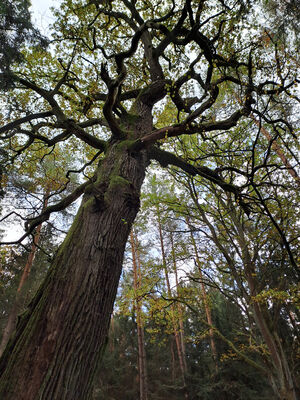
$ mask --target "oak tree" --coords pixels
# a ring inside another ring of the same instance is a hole
[[[234,195],[238,206],[247,214],[251,212],[238,179],[232,182],[224,177],[208,157],[205,163],[170,150],[170,143],[186,135],[196,136],[199,143],[213,142],[216,136],[230,137],[231,129],[241,124],[245,127],[251,113],[275,127],[285,138],[295,138],[293,112],[298,97],[292,92],[297,81],[294,62],[286,63],[287,53],[263,35],[262,29],[254,19],[250,1],[246,9],[243,1],[219,0],[211,2],[187,0],[159,2],[119,0],[107,1],[64,0],[56,14],[50,50],[26,48],[23,53],[25,61],[22,67],[16,65],[10,75],[14,88],[3,98],[4,110],[1,120],[0,139],[12,162],[21,158],[23,153],[39,146],[51,150],[60,144],[67,151],[73,151],[79,158],[77,172],[84,172],[85,180],[59,202],[50,204],[36,217],[28,217],[25,233],[18,242],[24,239],[52,214],[65,208],[83,195],[81,205],[70,230],[52,262],[48,275],[20,321],[0,361],[0,397],[7,399],[88,399],[91,395],[91,383],[99,358],[104,351],[109,323],[122,266],[123,254],[132,224],[139,210],[141,189],[148,165],[155,159],[163,167],[173,165],[193,176],[198,175]],[[222,104],[228,84],[234,87],[240,99],[232,98],[227,108]],[[289,242],[281,238],[294,268],[295,262]],[[164,110],[171,106],[175,113],[165,116]],[[256,140],[253,130],[249,128],[249,140]],[[252,173],[260,176],[261,169],[254,169]],[[281,113],[279,104],[284,104],[285,114]]]

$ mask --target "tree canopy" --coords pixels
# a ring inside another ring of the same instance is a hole
[[[0,14],[7,27],[1,38],[2,73],[9,72],[10,83],[2,100],[0,136],[3,159],[1,185],[11,193],[15,191],[13,175],[24,175],[25,165],[30,165],[25,193],[31,198],[28,210],[10,211],[3,220],[16,217],[25,222],[25,232],[14,244],[26,242],[40,224],[67,208],[83,195],[81,205],[66,238],[54,257],[46,279],[23,315],[0,361],[0,394],[6,398],[43,399],[90,398],[94,372],[104,348],[127,240],[140,206],[141,188],[153,165],[162,171],[169,170],[173,179],[178,185],[173,191],[186,207],[173,207],[174,218],[185,218],[183,224],[192,232],[200,227],[208,239],[213,241],[216,249],[216,263],[225,264],[245,302],[253,309],[255,323],[267,345],[275,372],[268,377],[275,392],[281,400],[297,400],[295,378],[289,366],[278,335],[269,324],[272,317],[268,307],[252,300],[278,286],[285,278],[293,284],[299,279],[296,214],[298,210],[297,193],[300,184],[297,134],[299,129],[298,58],[297,18],[286,29],[290,35],[282,35],[280,24],[275,23],[270,2],[234,1],[196,1],[64,0],[55,14],[50,48],[31,46],[30,41],[36,33],[23,14],[11,14],[16,3],[4,2]],[[163,202],[165,186],[156,180],[156,203]],[[272,260],[272,266],[285,272],[270,276],[268,257]],[[9,31],[16,29],[17,40],[12,43]],[[286,15],[286,4],[282,1],[278,12]],[[25,395],[21,393],[30,376],[31,382]],[[42,198],[46,192],[48,202],[44,208]],[[19,2],[25,10],[28,2]],[[23,39],[31,39],[22,48]]]
[[[47,44],[46,38],[43,38],[37,29],[32,25],[31,20],[30,13],[28,8],[30,4],[28,0],[18,0],[14,1],[8,0],[2,0],[0,7],[0,74],[1,90],[9,88],[9,86],[13,84],[13,80],[10,74],[12,65],[14,63],[23,61],[23,56],[21,50],[25,42],[32,45],[43,46],[44,48]]]

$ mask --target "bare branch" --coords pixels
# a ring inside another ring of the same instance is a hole
[[[26,116],[11,122],[5,125],[0,128],[0,134],[4,132],[5,132],[9,131],[18,127],[23,123],[32,121],[36,119],[40,119],[45,118],[51,116],[52,116],[55,114],[51,111],[47,111],[38,113],[32,114],[30,114]]]

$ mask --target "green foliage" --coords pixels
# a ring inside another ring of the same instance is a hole
[[[15,301],[16,293],[28,256],[29,252],[25,250],[21,250],[17,247],[12,247],[1,247],[0,260],[0,266],[1,270],[0,279],[0,308],[1,312],[0,321],[0,327],[1,337],[11,308]],[[28,278],[22,291],[22,297],[19,302],[18,314],[22,314],[26,309],[27,304],[31,301],[43,280],[50,265],[50,258],[56,250],[56,247],[53,242],[53,233],[49,227],[45,227],[42,231],[39,246],[47,249],[47,254],[42,250],[38,250],[36,255]]]
[[[199,316],[193,313],[188,313],[185,329],[185,333],[187,340],[186,346],[188,365],[187,383],[190,397],[194,399],[213,400],[216,396],[220,399],[250,400],[254,398],[266,400],[272,397],[271,389],[261,374],[234,356],[223,357],[216,372],[210,355],[208,334],[202,341],[195,340],[201,330],[206,329],[199,321]],[[133,316],[116,313],[113,318],[109,336],[109,343],[103,361],[103,366],[97,375],[94,386],[94,399],[112,399],[125,398],[129,400],[138,395],[137,346],[137,335]],[[178,400],[182,398],[182,389],[179,377],[180,373],[174,340],[162,327],[155,331],[151,330],[154,322],[152,318],[147,320],[145,328],[145,339],[149,388],[149,399],[160,400],[167,398]],[[229,337],[234,335],[232,328],[241,317],[231,305],[226,306],[226,299],[220,296],[220,302],[224,308],[214,312],[216,319],[221,318],[227,321],[227,328],[223,332]],[[221,340],[218,344],[218,350],[228,355],[230,351]],[[241,336],[237,341],[244,342]],[[175,358],[172,362],[172,352]],[[245,352],[251,354],[247,349]]]
[[[283,2],[274,10],[274,1],[186,1],[168,2],[139,0],[135,1],[62,1],[60,9],[56,10],[51,51],[30,46],[41,42],[41,38],[30,22],[27,0],[3,0],[0,7],[0,70],[4,89],[14,89],[3,99],[4,111],[1,115],[0,196],[8,183],[12,185],[8,194],[14,195],[20,208],[30,199],[26,217],[30,222],[42,208],[41,196],[49,192],[51,206],[63,203],[61,196],[69,197],[67,188],[77,189],[82,180],[92,183],[85,192],[85,210],[94,210],[95,201],[113,203],[118,193],[135,184],[122,175],[125,157],[133,163],[140,157],[147,157],[169,168],[170,175],[161,173],[157,163],[149,167],[142,197],[142,209],[136,228],[140,237],[141,278],[140,287],[135,288],[127,255],[110,334],[110,342],[95,383],[94,399],[131,399],[138,398],[137,302],[141,304],[140,316],[144,330],[149,380],[149,399],[183,399],[184,391],[174,336],[176,329],[184,336],[187,365],[186,384],[191,399],[247,400],[272,398],[269,376],[275,385],[282,380],[279,364],[289,366],[292,379],[299,385],[297,347],[299,311],[296,262],[299,251],[298,236],[299,197],[295,175],[299,166],[296,116],[298,112],[296,40],[283,33],[281,21],[289,21],[293,26],[287,32],[298,31],[299,19],[288,13],[295,10],[295,1]],[[24,256],[9,257],[6,249],[1,253],[4,264],[1,300],[6,314]],[[40,253],[41,259],[35,271],[38,283],[48,264]],[[114,155],[110,170],[98,173],[103,158]],[[82,210],[70,231],[80,230]],[[99,242],[98,238],[84,238],[90,247]],[[121,223],[130,227],[120,209]],[[280,364],[275,360],[273,348],[280,354]],[[32,280],[28,285],[28,292],[36,290]],[[105,241],[110,236],[103,226]],[[212,338],[216,345],[216,355],[213,350]],[[78,180],[69,177],[78,174]]]
[[[47,40],[41,36],[37,29],[34,28],[31,22],[31,16],[29,10],[30,2],[27,0],[2,0],[0,6],[0,76],[1,90],[6,90],[13,85],[13,80],[11,79],[12,65],[23,61],[23,58],[21,50],[25,43],[33,45],[47,46]]]
[[[182,398],[179,364],[173,334],[171,304],[183,304],[184,334],[188,367],[187,386],[191,399],[234,399],[241,400],[257,398],[262,400],[272,398],[273,394],[267,375],[273,369],[268,346],[253,317],[252,307],[255,301],[263,307],[267,325],[279,336],[292,369],[297,369],[297,328],[293,319],[299,320],[297,283],[274,227],[266,225],[265,216],[258,212],[249,220],[238,209],[232,210],[232,202],[213,186],[204,185],[203,179],[192,179],[172,170],[172,176],[160,176],[155,172],[148,181],[144,191],[142,210],[136,225],[142,244],[139,250],[142,255],[142,286],[137,293],[133,289],[131,272],[124,272],[117,302],[115,319],[124,318],[135,321],[134,298],[138,296],[143,299],[143,319],[149,377],[149,399],[169,398],[173,399]],[[158,225],[158,214],[163,231],[167,266],[170,276],[174,273],[172,266],[173,261],[169,234],[173,232],[175,243],[175,257],[181,272],[179,286],[170,299],[167,293],[159,248]],[[251,273],[255,283],[256,296],[250,297],[244,255],[238,229],[244,229],[247,234],[247,243],[251,256],[260,253],[260,257],[255,262],[256,269]],[[218,370],[212,357],[209,327],[206,318],[202,281],[206,287],[208,303],[211,310],[218,358]],[[286,227],[286,234],[293,234],[286,225],[289,220],[295,228],[295,221],[287,208],[279,209],[274,205],[273,211],[281,214],[282,226]],[[195,252],[190,237],[190,228],[195,239],[202,268],[202,277],[195,262]],[[183,148],[189,146],[189,155],[193,149],[198,150],[196,142],[189,138],[180,142]],[[132,343],[133,336],[137,345],[136,330],[123,335]],[[276,191],[276,200],[278,204],[285,201],[285,194]],[[132,352],[124,349],[119,351],[121,357]],[[139,372],[132,370],[131,383]],[[268,365],[269,371],[262,374],[264,365]],[[219,155],[216,163],[221,164],[223,158]],[[138,347],[134,351],[137,360]],[[185,222],[188,216],[190,226]],[[180,318],[180,314],[176,313],[176,319]],[[106,396],[111,392],[107,389]],[[146,232],[151,232],[150,238]]]

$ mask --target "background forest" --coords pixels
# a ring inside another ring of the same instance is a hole
[[[1,356],[27,311],[39,295],[38,289],[48,274],[78,210],[80,195],[94,195],[96,207],[102,208],[102,197],[88,188],[90,182],[99,182],[97,172],[117,140],[127,152],[140,151],[141,141],[132,143],[132,132],[141,130],[142,136],[133,136],[148,143],[149,162],[145,163],[146,175],[142,188],[139,213],[132,226],[125,216],[120,223],[130,233],[124,254],[123,267],[105,346],[91,385],[91,398],[95,400],[180,400],[268,400],[298,400],[300,395],[299,262],[300,258],[299,227],[299,76],[299,15],[295,1],[245,1],[182,2],[183,11],[171,1],[156,5],[146,1],[98,2],[62,2],[61,9],[56,11],[53,38],[45,40],[31,24],[26,1],[18,1],[18,13],[12,2],[5,0],[0,9],[1,22],[11,32],[17,26],[15,42],[0,32],[2,103],[0,134],[0,223],[0,350]],[[151,109],[154,128],[147,137],[132,109],[145,94],[144,86],[152,90],[151,95],[159,97],[153,83],[160,59],[161,73],[165,76],[164,95]],[[111,204],[119,197],[116,187],[122,188],[127,184],[121,174],[109,179]],[[189,42],[193,14],[204,35]],[[156,59],[143,50],[150,37],[161,56]],[[7,232],[25,223],[25,232],[16,239],[7,239]],[[96,45],[96,21],[100,14],[104,18],[101,22],[101,45]],[[96,64],[100,53],[109,64],[115,53],[116,67]],[[120,21],[140,27],[130,36]],[[129,71],[121,80],[125,59]],[[150,21],[149,28],[141,22],[141,15]],[[143,51],[134,43],[142,38]],[[125,140],[119,133],[123,130],[129,133]]]
[[[168,176],[149,175],[149,181],[145,184],[142,208],[132,231],[125,255],[123,272],[111,321],[107,347],[98,373],[95,377],[93,399],[137,399],[142,392],[145,399],[215,399],[269,399],[274,397],[271,384],[274,371],[268,346],[257,325],[253,308],[258,307],[273,339],[280,342],[282,354],[296,379],[299,380],[299,287],[297,279],[282,256],[282,244],[272,225],[266,223],[264,213],[259,213],[250,221],[244,217],[242,212],[234,207],[222,192],[201,179],[194,179],[170,169]],[[4,332],[15,298],[20,278],[28,257],[28,252],[5,246],[2,250],[1,309],[1,331]],[[49,257],[56,240],[50,225],[42,229],[39,246],[47,249],[48,254],[38,250],[18,303],[18,312],[23,311],[49,269]],[[289,235],[294,235],[295,211],[298,205],[296,199],[294,205],[288,199],[289,207],[278,207],[284,227],[293,227]],[[276,203],[286,201],[285,195],[276,197]],[[251,268],[251,276],[247,275],[247,268]],[[251,292],[251,283],[255,292]]]

